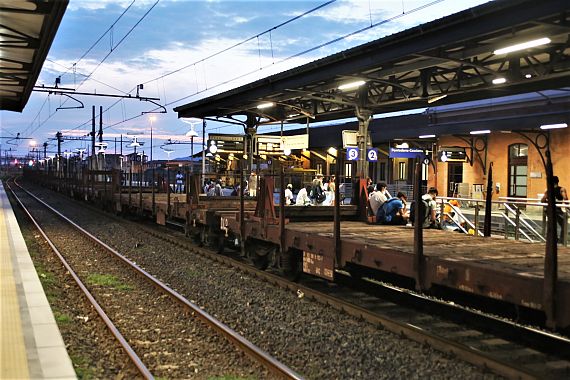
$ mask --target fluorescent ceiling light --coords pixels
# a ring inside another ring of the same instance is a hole
[[[361,80],[353,82],[352,82],[341,85],[337,88],[340,90],[344,90],[356,88],[366,83],[365,81]]]
[[[273,107],[275,104],[272,102],[265,102],[267,103],[262,103],[258,105],[257,106],[258,109],[263,109]]]
[[[430,138],[434,138],[437,136],[434,134],[430,134],[426,135],[420,135],[419,138],[421,139]]]
[[[542,125],[541,124],[540,129],[545,130],[554,129],[558,129],[567,128],[568,125],[565,123],[560,123],[558,124]]]
[[[473,135],[485,134],[489,134],[492,132],[489,130],[478,130],[474,131],[471,131],[470,134]]]
[[[447,94],[443,94],[443,95],[436,96],[429,98],[428,99],[428,104],[430,104],[438,101],[447,97]]]
[[[396,145],[396,148],[401,149],[407,149],[409,148],[409,144],[407,142],[403,142],[403,143]]]
[[[494,51],[495,55],[503,54],[507,54],[511,52],[522,50],[550,43],[551,41],[550,39],[545,37],[546,38],[542,38],[526,42],[505,47]]]
[[[496,84],[501,84],[506,83],[506,78],[502,77],[498,77],[500,78],[496,78],[492,80],[492,83],[498,85]]]

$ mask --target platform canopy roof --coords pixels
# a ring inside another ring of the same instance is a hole
[[[4,110],[22,112],[30,96],[66,9],[69,0],[0,0],[0,110]]]
[[[244,119],[240,115],[246,115],[257,124],[279,121],[304,122],[308,117],[316,122],[357,116],[356,109],[367,110],[375,114],[476,100],[520,93],[570,86],[570,4],[569,0],[504,0],[489,3],[379,39],[228,91],[175,108],[179,117]],[[505,54],[496,50],[540,38],[549,38],[545,44]],[[342,90],[339,86],[356,81],[364,81],[363,86]],[[258,109],[259,104],[273,102],[273,107]],[[501,78],[505,79],[505,83],[492,83]]]

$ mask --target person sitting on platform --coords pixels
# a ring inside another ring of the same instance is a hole
[[[442,219],[442,229],[462,232],[461,228],[459,227],[463,222],[461,218],[454,210],[454,207],[459,210],[460,205],[459,201],[455,199],[451,199],[445,204],[444,209],[444,214],[441,219]]]
[[[385,191],[387,186],[384,182],[379,182],[376,186],[376,190],[369,194],[369,199],[370,207],[372,212],[375,217],[379,209],[389,198],[385,196]]]
[[[437,207],[436,198],[438,194],[438,190],[434,187],[430,187],[427,194],[422,195],[422,200],[426,201],[428,205],[426,219],[424,223],[424,227],[429,228],[439,228],[439,224],[437,221]]]
[[[311,201],[309,197],[309,193],[311,190],[312,185],[309,185],[304,188],[301,188],[298,193],[296,198],[296,202],[295,205],[298,206],[309,206],[311,205]]]
[[[368,194],[369,197],[374,190],[374,186],[371,178],[369,177],[367,177],[366,180],[366,186]]]
[[[377,213],[377,217],[376,222],[380,224],[393,225],[406,225],[409,217],[406,207],[406,203],[407,197],[404,193],[398,191],[397,197],[388,200],[382,204]]]

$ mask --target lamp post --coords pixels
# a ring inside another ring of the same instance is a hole
[[[191,173],[193,173],[193,169],[194,165],[193,162],[194,161],[193,156],[193,143],[194,137],[198,137],[198,133],[196,132],[194,127],[199,121],[199,119],[190,120],[180,119],[187,124],[190,124],[191,128],[188,132],[186,132],[185,136],[191,138],[191,158],[190,156],[191,162]]]
[[[150,127],[150,143],[151,145],[150,158],[151,163],[153,160],[153,124],[156,119],[156,116],[152,115],[150,117],[149,115]]]
[[[191,138],[191,158],[190,156],[191,162],[191,172],[192,174],[194,170],[193,169],[194,166],[193,161],[194,163],[193,154],[193,143],[194,137],[197,137],[198,135],[194,128],[192,124],[191,130],[186,133],[186,136]]]
[[[152,194],[152,213],[154,217],[155,211],[155,166],[153,162],[153,123],[156,119],[156,116],[152,115],[148,117],[150,122],[151,127],[150,132],[150,146],[151,144],[150,150],[151,148],[150,155],[150,163],[152,166],[151,177],[152,175],[152,186],[151,190]]]

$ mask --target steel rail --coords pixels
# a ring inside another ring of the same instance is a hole
[[[8,182],[7,184],[9,189],[20,206],[30,219],[53,251],[57,256],[65,268],[72,277],[78,286],[83,292],[85,296],[94,308],[109,330],[121,345],[123,349],[137,369],[145,379],[154,379],[154,377],[148,368],[144,364],[140,358],[126,340],[90,292],[77,275],[69,264],[26,207],[21,200],[16,194]],[[21,188],[15,181],[13,182]]]
[[[177,292],[170,288],[111,247],[93,235],[27,190],[22,187],[15,182],[20,188],[61,218],[76,228],[93,241],[121,260],[131,268],[148,280],[152,282],[155,286],[165,292],[188,309],[195,313],[204,322],[255,360],[259,362],[263,365],[271,372],[281,377],[289,379],[303,379],[303,377],[252,343],[223,323],[215,318],[195,304],[189,301]]]
[[[321,303],[337,309],[357,318],[361,318],[372,324],[381,326],[387,330],[406,337],[421,344],[427,344],[441,352],[454,354],[460,359],[479,367],[489,369],[496,373],[509,378],[525,380],[539,379],[541,375],[513,366],[508,363],[493,357],[479,350],[430,333],[419,327],[377,314],[364,308],[290,281],[271,273],[257,269],[248,264],[237,261],[232,258],[215,253],[207,249],[197,247],[188,243],[184,243],[165,237],[149,228],[143,228],[149,233],[156,237],[189,250],[195,253],[240,270],[250,275],[257,277],[277,286],[295,292],[301,291],[305,297],[310,297]]]

